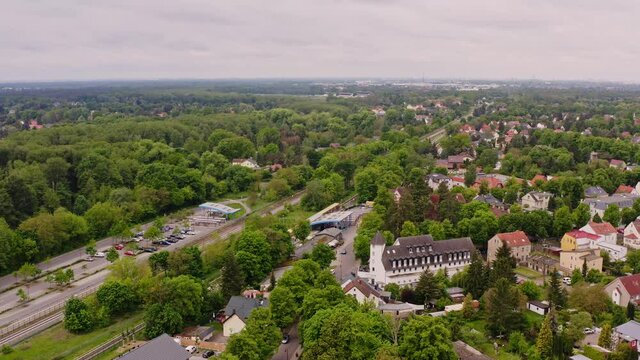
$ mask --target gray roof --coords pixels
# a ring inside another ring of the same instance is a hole
[[[116,359],[121,360],[186,360],[190,358],[191,354],[187,352],[184,348],[175,342],[173,338],[166,334],[162,334],[154,339],[139,347],[131,351]]]
[[[431,235],[418,235],[420,236],[403,237],[396,239],[394,245],[385,247],[382,256],[382,261],[386,270],[393,269],[393,260],[410,259],[419,259],[424,257],[431,258],[428,264],[433,264],[446,263],[451,262],[444,255],[442,261],[438,261],[435,256],[457,253],[471,252],[475,251],[474,245],[469,237],[436,241],[434,241]],[[412,268],[418,265],[408,265],[404,266],[397,266],[396,269],[407,268]]]
[[[594,197],[607,196],[608,194],[602,187],[598,186],[591,186],[593,187],[589,187],[584,191],[585,197]]]
[[[252,310],[259,307],[268,307],[269,303],[268,299],[247,298],[242,296],[232,296],[223,311],[224,311],[225,316],[229,317],[234,313],[244,321],[248,318]]]
[[[445,181],[451,181],[451,180],[448,176],[438,173],[434,173],[427,175],[427,179],[433,180],[434,182]]]
[[[534,305],[539,308],[543,309],[547,309],[551,306],[547,303],[546,303],[539,301],[535,300],[534,300],[527,301],[531,304]]]
[[[571,360],[592,360],[592,359],[588,357],[581,354],[576,354],[578,355],[574,355],[568,358]]]
[[[320,232],[315,235],[318,236],[322,236],[324,235],[329,236],[335,238],[341,234],[342,230],[338,228],[334,227],[328,227],[330,228],[326,228]]]
[[[615,327],[615,332],[623,336],[627,340],[634,340],[640,339],[640,323],[634,320],[631,320],[624,324]]]
[[[630,194],[612,194],[614,195],[595,198],[588,198],[584,199],[584,203],[588,204],[589,206],[599,210],[605,210],[611,205],[617,205],[620,209],[632,207],[635,200],[639,198],[639,196]]]
[[[454,350],[458,356],[459,359],[464,360],[487,360],[491,359],[491,358],[481,353],[481,352],[467,344],[459,340],[453,343],[454,347]]]
[[[496,198],[491,194],[484,194],[482,195],[478,195],[472,200],[474,200],[486,203],[493,207],[507,208],[507,206],[502,202]]]
[[[531,196],[535,199],[538,200],[546,198],[551,198],[552,194],[547,192],[532,191],[527,194]]]
[[[371,242],[372,245],[385,245],[386,243],[385,239],[381,233],[382,232],[378,231],[373,238]]]

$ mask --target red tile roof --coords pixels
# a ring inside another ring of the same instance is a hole
[[[616,193],[629,193],[633,192],[634,188],[634,187],[626,185],[620,185],[615,192]]]
[[[478,187],[481,186],[482,182],[487,182],[487,185],[489,189],[497,188],[499,187],[503,187],[503,183],[498,179],[493,177],[482,177],[484,178],[477,179],[474,185]]]
[[[576,229],[573,230],[564,234],[570,236],[576,239],[581,238],[586,238],[594,240],[598,240],[600,236],[593,234],[580,230]]]
[[[499,218],[507,214],[508,212],[505,210],[495,207],[491,207],[490,210],[497,218]]]
[[[631,297],[636,297],[634,296],[640,295],[640,274],[634,274],[636,275],[632,275],[621,277],[619,279]]]
[[[541,174],[537,174],[539,175],[536,175],[532,178],[531,182],[534,183],[537,181],[546,182],[547,180],[546,176]]]
[[[594,222],[589,222],[589,226],[592,228],[595,233],[601,235],[605,235],[613,233],[617,233],[616,229],[609,223],[607,222],[598,223]]]
[[[503,242],[506,243],[507,247],[513,247],[531,245],[531,244],[526,234],[522,231],[516,231],[508,233],[499,233],[495,235]]]

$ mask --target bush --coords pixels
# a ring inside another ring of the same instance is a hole
[[[14,350],[11,346],[7,345],[3,345],[1,351],[2,354],[7,355],[13,352],[14,352]]]

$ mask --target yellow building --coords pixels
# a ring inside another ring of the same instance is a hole
[[[562,251],[572,251],[578,249],[585,249],[589,248],[591,241],[596,241],[600,238],[597,235],[588,233],[584,231],[578,230],[572,230],[572,231],[565,233],[561,240],[561,247]]]

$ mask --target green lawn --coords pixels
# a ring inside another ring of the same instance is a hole
[[[538,272],[528,268],[524,267],[518,267],[515,269],[515,273],[528,278],[530,279],[534,279],[538,278],[542,276],[542,274]]]
[[[23,342],[16,345],[13,353],[6,355],[1,355],[3,360],[53,359],[74,359],[95,347],[122,333],[126,329],[133,328],[137,323],[141,322],[143,314],[140,312],[129,316],[114,320],[112,325],[107,327],[95,330],[91,333],[78,335],[71,334],[64,329],[62,323],[55,326]]]

